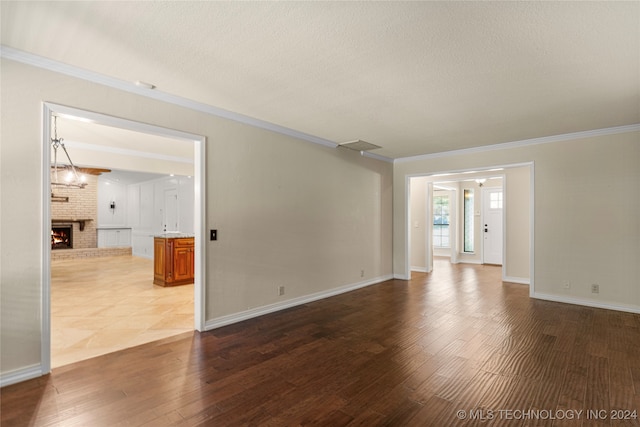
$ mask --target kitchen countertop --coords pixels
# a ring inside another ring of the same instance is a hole
[[[174,238],[194,238],[194,234],[182,233],[164,233],[160,234],[157,234],[153,236],[156,238],[163,238],[167,239]]]

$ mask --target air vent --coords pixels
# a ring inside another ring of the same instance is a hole
[[[382,147],[361,140],[352,141],[340,144],[338,146],[361,152],[366,151],[377,149]]]

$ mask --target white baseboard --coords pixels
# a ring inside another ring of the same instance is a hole
[[[43,375],[42,368],[41,364],[35,364],[29,366],[0,374],[0,387],[2,387],[17,383],[31,379],[39,377]]]
[[[394,274],[392,279],[405,280],[407,281],[411,279],[408,276],[400,274]]]
[[[427,269],[424,267],[417,267],[413,266],[409,269],[412,271],[420,272],[425,273],[427,272]]]
[[[393,275],[387,275],[373,279],[328,290],[264,306],[254,308],[244,311],[208,320],[205,323],[205,330],[209,330],[232,324],[278,311],[322,299],[337,295],[368,286],[392,279]]]
[[[530,285],[530,280],[529,278],[517,277],[510,276],[506,276],[501,280],[504,282],[508,282],[515,283],[519,284]]]
[[[571,297],[535,292],[531,297],[538,299],[569,304],[585,306],[604,309],[640,314],[640,307],[606,303],[596,301],[588,299]]]

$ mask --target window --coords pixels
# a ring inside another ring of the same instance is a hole
[[[474,252],[474,189],[465,189],[464,192],[464,252]]]
[[[450,247],[449,236],[449,198],[447,194],[443,196],[434,196],[433,207],[433,247],[439,247],[446,248]]]
[[[490,209],[502,209],[503,205],[503,193],[501,192],[491,192],[489,201],[490,203]]]

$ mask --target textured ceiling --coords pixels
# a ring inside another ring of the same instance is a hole
[[[373,153],[395,158],[629,124],[640,123],[640,2],[142,2],[1,2],[3,45],[128,81],[144,81],[156,84],[157,90],[180,96],[340,143],[361,139],[383,147]]]

